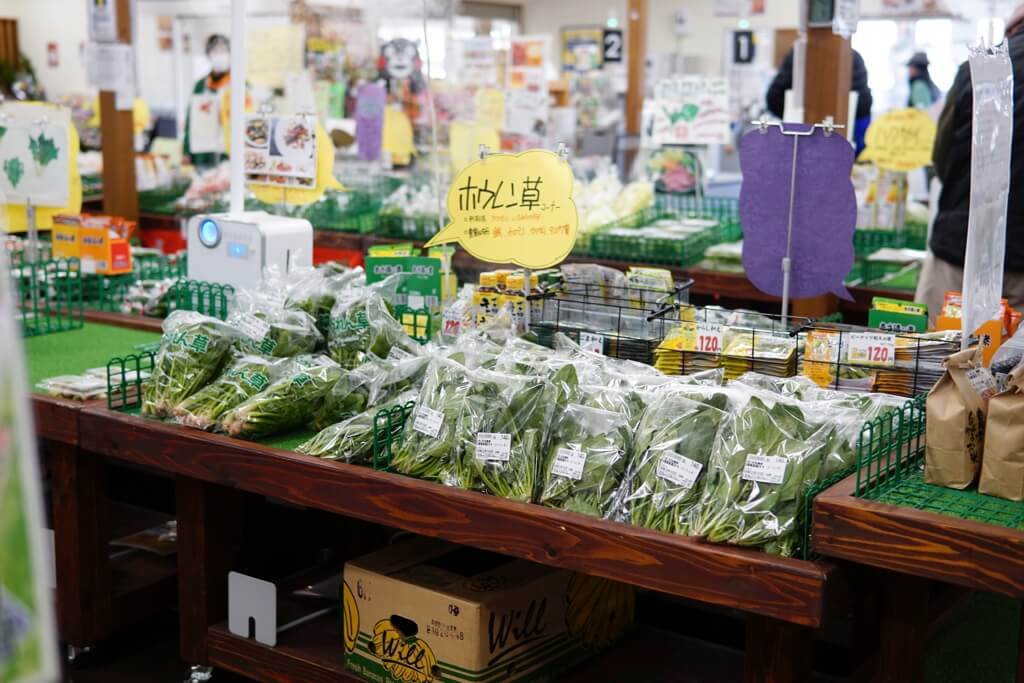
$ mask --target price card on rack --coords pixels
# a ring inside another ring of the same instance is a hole
[[[604,349],[602,335],[593,333],[584,332],[580,332],[579,337],[579,344],[582,349],[593,353],[602,354]]]
[[[891,334],[868,332],[866,333],[851,333],[848,337],[848,359],[850,363],[883,367],[894,367],[896,352],[895,345],[895,336]]]
[[[717,354],[721,353],[723,347],[722,338],[722,328],[720,324],[715,323],[699,322],[696,329],[697,333],[695,348],[697,352],[704,353]]]

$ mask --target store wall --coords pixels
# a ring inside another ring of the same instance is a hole
[[[20,50],[28,57],[49,98],[53,99],[67,94],[88,91],[84,67],[81,62],[80,49],[87,39],[86,20],[86,3],[78,0],[3,0],[0,13],[17,19]],[[47,45],[52,42],[57,43],[59,62],[55,68],[47,65]]]

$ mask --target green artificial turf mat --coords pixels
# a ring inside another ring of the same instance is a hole
[[[281,435],[272,436],[259,441],[263,444],[283,450],[290,451],[294,451],[296,447],[316,434],[317,432],[311,429],[305,429]]]
[[[34,386],[40,380],[58,375],[79,374],[93,367],[105,366],[112,357],[133,353],[135,345],[157,341],[161,337],[158,333],[87,322],[79,329],[31,337],[24,340],[30,386]]]

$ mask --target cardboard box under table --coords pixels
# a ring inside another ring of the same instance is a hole
[[[584,643],[599,620],[606,628],[621,630],[628,610],[622,609],[618,619],[606,614],[612,600],[596,591],[573,590],[577,581],[619,584],[431,539],[416,538],[347,563],[344,570],[343,605],[343,630],[347,669],[366,680],[380,682],[531,682],[556,680],[558,674],[587,658],[594,651]]]

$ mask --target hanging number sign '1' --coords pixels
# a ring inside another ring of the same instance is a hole
[[[568,256],[575,243],[578,219],[576,207],[571,197],[573,176],[569,164],[556,154],[545,150],[533,150],[518,154],[492,154],[466,167],[457,175],[447,194],[447,210],[451,220],[426,246],[457,242],[476,258],[494,263],[512,263],[524,268],[537,269],[554,266]]]

